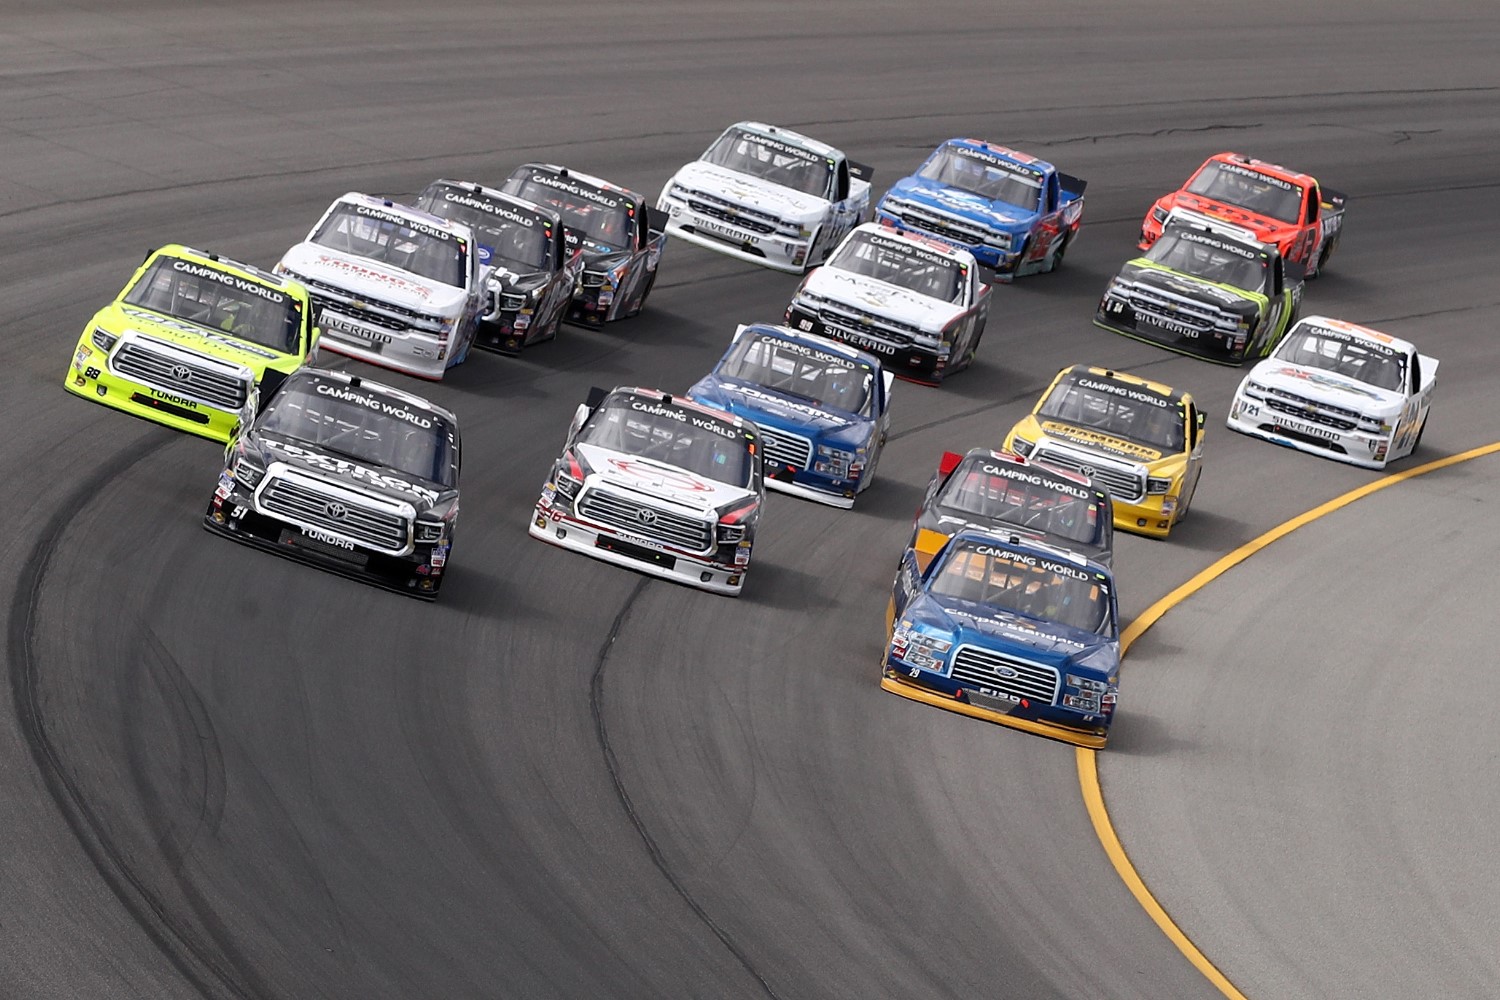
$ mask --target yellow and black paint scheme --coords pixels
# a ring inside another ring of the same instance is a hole
[[[252,419],[259,404],[290,374],[315,356],[318,335],[308,294],[301,284],[219,255],[172,243],[149,253],[117,297],[90,319],[78,339],[63,382],[68,392],[188,433],[227,443],[240,425]]]
[[[1097,456],[1107,462],[1131,464],[1142,471],[1146,489],[1134,498],[1112,489],[1114,527],[1121,530],[1156,538],[1167,538],[1173,527],[1186,517],[1200,477],[1206,419],[1190,393],[1136,375],[1098,367],[1075,365],[1061,371],[1040,398],[1032,412],[1016,424],[1004,439],[1004,449],[1045,462],[1058,460],[1046,452],[1050,446],[1074,456]],[[1140,399],[1170,412],[1181,428],[1180,447],[1167,449],[1129,437],[1114,428],[1092,427],[1079,421],[1044,413],[1056,393],[1066,392],[1080,380],[1088,380],[1128,393],[1138,393]],[[1096,478],[1097,468],[1087,467],[1081,471]]]

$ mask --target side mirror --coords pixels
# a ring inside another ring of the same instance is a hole
[[[308,350],[305,363],[310,364],[314,363],[317,359],[319,348],[319,344],[321,337],[321,328],[314,326],[311,331]]]
[[[1206,414],[1201,408],[1197,412],[1197,426],[1201,431],[1206,425]]]

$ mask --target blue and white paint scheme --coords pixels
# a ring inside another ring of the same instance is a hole
[[[874,356],[831,339],[769,324],[739,325],[729,348],[710,374],[699,380],[686,394],[692,401],[751,420],[760,427],[766,480],[769,488],[842,508],[852,507],[856,496],[870,485],[889,429],[889,401],[893,377]]]

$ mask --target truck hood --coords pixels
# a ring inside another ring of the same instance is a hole
[[[1072,668],[1102,648],[1116,646],[1115,640],[1057,623],[1034,618],[994,606],[952,598],[923,594],[908,608],[901,618],[954,633],[954,646],[970,644],[1047,664],[1062,670]]]
[[[997,230],[1005,230],[1019,234],[1028,231],[1037,213],[1022,207],[987,199],[977,194],[946,186],[920,177],[910,176],[898,181],[891,190],[890,194],[921,205],[978,222]]]
[[[1405,402],[1405,395],[1399,391],[1385,389],[1326,370],[1292,364],[1275,358],[1269,358],[1257,364],[1247,376],[1259,384],[1307,398],[1335,407],[1355,410],[1373,417],[1398,413]]]
[[[251,368],[259,375],[269,363],[294,357],[257,344],[238,339],[225,332],[133,306],[120,306],[100,314],[94,322],[117,335],[131,329],[177,346]]]
[[[965,311],[960,306],[918,293],[881,280],[826,266],[815,269],[807,279],[804,291],[842,303],[864,314],[914,326],[937,336],[945,325]]]
[[[761,384],[710,374],[702,379],[689,390],[687,397],[728,411],[772,430],[781,429],[793,431],[815,439],[838,435],[852,429],[863,430],[870,422],[865,418],[839,410],[820,406]]]
[[[577,444],[574,450],[591,470],[585,480],[589,486],[604,484],[669,502],[686,508],[706,519],[714,517],[714,510],[754,495],[754,491],[715,480],[653,459],[588,444]]]
[[[506,263],[498,263],[489,269],[486,275],[488,287],[498,292],[529,292],[546,283],[550,276],[547,271],[523,269],[514,269]]]
[[[466,296],[464,289],[431,280],[394,266],[310,243],[303,243],[292,248],[282,259],[283,266],[299,275],[337,287],[357,299],[364,297],[426,314],[449,316],[461,313]]]
[[[1125,263],[1116,279],[1162,289],[1178,295],[1210,301],[1233,312],[1248,313],[1265,305],[1268,299],[1262,294],[1217,283],[1161,266],[1142,257]]]
[[[1148,463],[1156,461],[1163,457],[1162,452],[1140,444],[1095,430],[1062,423],[1048,418],[1039,418],[1041,431],[1047,438],[1084,450],[1091,451],[1134,462]]]
[[[247,447],[257,453],[268,469],[274,463],[281,463],[293,469],[348,488],[411,504],[418,513],[430,508],[444,495],[457,492],[429,480],[375,464],[361,463],[320,449],[314,445],[273,433],[257,432],[247,436]]]
[[[702,161],[695,161],[684,166],[673,179],[676,183],[715,195],[733,203],[771,214],[790,222],[822,222],[830,203],[825,199]]]

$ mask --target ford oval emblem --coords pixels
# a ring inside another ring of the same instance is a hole
[[[1009,678],[1014,678],[1018,676],[1018,671],[1012,668],[1005,666],[998,666],[996,669],[997,674],[1002,677]]]
[[[174,380],[181,382],[189,381],[191,377],[191,371],[187,366],[180,364],[172,365],[171,374]]]
[[[344,520],[348,513],[348,509],[344,504],[337,502],[330,502],[324,506],[324,512],[330,519],[338,521]]]
[[[636,513],[636,518],[642,525],[654,525],[657,520],[657,515],[655,511],[650,509],[642,508]]]

